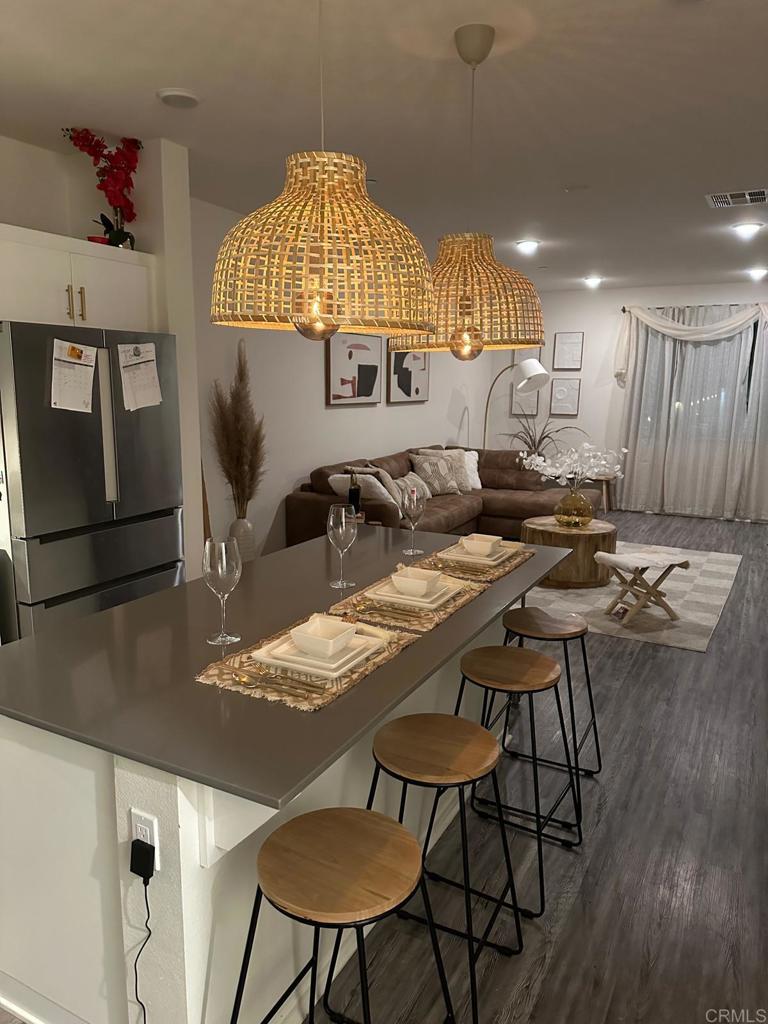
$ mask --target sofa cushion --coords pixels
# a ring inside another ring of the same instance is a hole
[[[485,488],[474,493],[482,498],[482,515],[487,516],[521,520],[538,516],[552,515],[555,506],[568,492],[567,488],[552,487],[541,490],[507,489]],[[589,498],[595,509],[599,509],[601,497],[600,492],[585,488],[583,492]]]
[[[549,481],[542,480],[541,475],[534,471],[522,468],[520,452],[513,450],[492,450],[486,449],[479,452],[479,474],[484,488],[490,488],[534,491],[547,489],[550,485]]]
[[[482,512],[482,501],[477,492],[469,495],[442,495],[431,498],[425,505],[425,510],[418,523],[418,529],[430,532],[449,532],[476,518]]]
[[[370,465],[383,469],[394,479],[398,479],[404,476],[412,470],[410,455],[406,450],[370,460]]]

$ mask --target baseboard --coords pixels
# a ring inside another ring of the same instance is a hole
[[[0,1007],[27,1024],[89,1024],[80,1017],[71,1013],[12,977],[0,971]]]

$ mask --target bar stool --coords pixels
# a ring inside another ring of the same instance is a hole
[[[496,768],[501,755],[499,744],[494,736],[476,723],[450,715],[433,713],[412,715],[392,720],[379,729],[373,740],[374,771],[368,802],[368,808],[373,807],[381,771],[402,783],[399,817],[401,822],[405,811],[408,788],[412,786],[436,790],[423,849],[425,861],[440,798],[452,788],[458,791],[463,874],[461,883],[427,870],[427,876],[461,889],[464,893],[466,932],[437,923],[436,928],[466,939],[467,944],[472,1022],[478,1024],[478,1002],[476,962],[483,948],[491,947],[507,955],[522,952],[523,942],[507,834],[502,820],[501,803]],[[496,800],[500,835],[508,880],[499,896],[493,897],[471,886],[465,801],[467,787],[490,775]],[[516,947],[505,946],[488,940],[502,907],[512,910],[515,923]],[[493,901],[495,906],[481,938],[475,937],[472,906],[472,895]],[[428,924],[417,915],[401,910],[399,915]]]
[[[531,759],[534,794],[534,810],[502,803],[495,789],[493,801],[472,796],[472,808],[482,816],[493,818],[506,812],[516,818],[532,819],[536,825],[532,827],[504,816],[502,820],[517,831],[534,836],[537,842],[539,889],[539,910],[522,909],[521,913],[529,917],[541,917],[545,908],[543,845],[545,840],[570,848],[581,842],[580,808],[570,756],[558,683],[562,673],[557,662],[547,656],[529,649],[499,645],[477,648],[465,654],[460,661],[461,681],[454,714],[459,715],[467,681],[484,689],[481,720],[489,728],[509,708],[502,708],[495,720],[491,718],[496,694],[527,696],[531,738]],[[542,813],[539,780],[539,761],[537,747],[534,697],[549,690],[554,692],[569,779],[546,813]],[[570,790],[576,822],[555,818],[554,814]],[[577,828],[578,843],[547,831],[549,823],[565,828]],[[481,809],[490,805],[490,810]]]
[[[311,973],[308,1024],[314,1024],[314,1011],[317,994],[318,955],[321,929],[335,929],[337,934],[323,997],[323,1007],[333,1022],[352,1024],[348,1018],[329,1007],[329,997],[343,929],[354,928],[356,936],[364,1024],[371,1022],[363,928],[396,912],[420,887],[449,1024],[455,1020],[424,877],[420,845],[414,836],[400,824],[379,813],[355,808],[330,808],[304,814],[286,822],[268,837],[259,851],[257,863],[259,880],[251,916],[230,1024],[238,1020],[263,895],[275,909],[287,917],[314,927],[313,955],[261,1022],[270,1022],[307,973]]]
[[[594,777],[602,770],[602,759],[598,733],[597,720],[586,648],[587,622],[582,616],[574,613],[554,614],[534,606],[507,610],[502,620],[505,630],[505,645],[517,636],[519,647],[527,639],[562,643],[569,701],[569,712],[573,758],[579,802],[581,806],[581,777]],[[590,719],[578,741],[569,651],[569,643],[574,640],[580,640],[590,714]],[[581,751],[591,732],[593,736],[596,754],[596,768],[586,768],[580,764]],[[506,725],[502,744],[506,754],[519,759],[530,760],[530,755],[521,751],[510,749],[507,744],[507,730]],[[565,771],[568,767],[561,762],[539,757],[539,763],[556,770]]]

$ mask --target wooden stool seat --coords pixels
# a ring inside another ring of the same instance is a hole
[[[388,772],[407,781],[435,786],[450,786],[461,785],[484,778],[494,769],[500,758],[499,744],[492,734],[477,724],[462,718],[444,714],[416,714],[395,719],[387,723],[376,733],[373,743],[373,755],[378,764]]]
[[[561,676],[560,666],[554,659],[527,648],[506,646],[490,646],[477,648],[466,653],[461,659],[460,670],[465,678],[478,685],[489,689],[513,693],[527,693],[543,691],[556,686]]]
[[[566,640],[573,639],[586,635],[588,631],[587,621],[581,615],[574,613],[566,613],[554,614],[536,606],[528,606],[511,609],[505,613],[502,620],[505,628],[517,635],[527,639],[550,640]]]
[[[258,871],[261,888],[271,903],[288,914],[317,924],[350,925],[384,915],[398,907],[415,891],[421,879],[422,855],[418,841],[406,828],[381,813],[355,808],[328,808],[307,813],[287,821],[267,838],[258,853]]]

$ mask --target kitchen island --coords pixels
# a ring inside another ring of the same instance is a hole
[[[498,617],[568,555],[568,549],[541,548],[529,559],[327,707],[313,714],[196,682],[194,677],[221,653],[204,642],[217,623],[217,601],[199,580],[0,648],[0,810],[4,836],[0,856],[0,1003],[47,1024],[121,1024],[139,1019],[133,997],[132,961],[143,935],[143,887],[128,871],[131,808],[158,818],[160,869],[149,888],[155,932],[141,963],[142,993],[153,1019],[169,1024],[227,1021],[255,881],[255,854],[266,835],[284,819],[317,806],[364,804],[371,771],[370,737],[389,715],[425,710],[452,711],[457,685],[457,660],[468,646],[501,641]],[[323,538],[250,562],[228,604],[228,623],[248,646],[315,611],[325,610],[340,596],[329,588],[337,557]],[[263,928],[272,935],[257,951],[244,1009],[256,1021],[290,979],[306,948],[304,930],[268,914]],[[367,527],[345,559],[345,570],[359,584],[368,584],[392,571],[402,559],[402,531]],[[417,534],[428,554],[451,543],[444,535]],[[422,826],[423,809],[415,799],[406,823],[417,830]],[[396,808],[395,791],[384,791],[379,809]],[[281,1019],[301,1020],[301,1010],[292,1002]],[[446,800],[438,836],[456,809]]]

